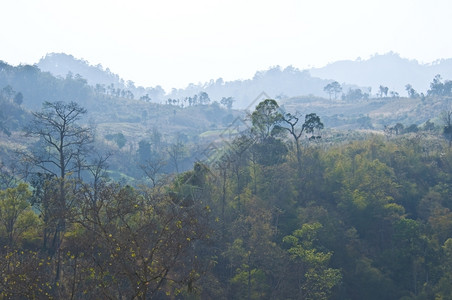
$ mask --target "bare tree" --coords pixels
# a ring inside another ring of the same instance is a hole
[[[163,168],[167,163],[167,162],[164,158],[159,155],[156,155],[156,156],[149,159],[143,164],[140,165],[140,167],[146,176],[151,180],[153,187],[156,187],[159,183],[160,180],[159,177]],[[172,154],[177,155],[177,152]]]
[[[177,139],[176,143],[169,146],[168,152],[170,159],[174,166],[176,170],[176,173],[179,173],[179,164],[185,153],[186,149],[184,144],[178,139]]]
[[[294,114],[286,113],[283,118],[283,122],[285,122],[289,127],[281,127],[288,131],[293,137],[295,142],[298,166],[301,170],[301,154],[300,139],[303,133],[312,134],[311,139],[319,137],[314,135],[314,131],[317,130],[323,129],[324,126],[320,119],[321,118],[314,113],[308,114],[305,117],[305,122],[300,126],[299,122],[302,115],[298,112]]]
[[[58,286],[60,274],[60,248],[64,231],[66,227],[66,219],[68,212],[68,186],[66,180],[69,176],[71,172],[75,171],[80,167],[78,162],[83,161],[82,156],[86,155],[89,150],[88,146],[93,140],[93,133],[91,128],[81,126],[77,123],[88,111],[75,102],[66,103],[62,102],[44,102],[42,111],[33,113],[34,118],[31,123],[25,130],[27,137],[35,137],[39,139],[38,145],[24,155],[27,160],[32,162],[34,166],[39,168],[45,173],[53,175],[57,179],[58,185],[58,192],[54,200],[58,208],[57,223],[54,233],[52,244],[52,250],[58,254],[57,261],[57,268],[55,280],[55,286]]]
[[[96,158],[88,165],[87,164],[86,168],[92,176],[92,189],[93,191],[92,198],[94,202],[97,202],[99,189],[103,182],[106,182],[108,179],[107,170],[108,168],[107,161],[112,154],[109,152],[103,156],[98,154]]]
[[[71,101],[69,104],[62,102],[44,102],[42,111],[33,113],[34,118],[30,125],[25,129],[26,136],[37,137],[40,139],[41,145],[32,150],[31,157],[35,166],[41,168],[44,172],[52,174],[57,177],[64,179],[68,174],[76,169],[76,162],[77,158],[87,153],[87,147],[92,141],[93,134],[91,127],[83,127],[77,124],[77,123],[87,111],[76,103]]]

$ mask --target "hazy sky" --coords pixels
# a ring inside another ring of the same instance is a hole
[[[2,0],[0,23],[0,59],[14,65],[21,63],[35,63],[48,52],[63,52],[86,60],[93,64],[101,64],[127,80],[132,80],[138,85],[150,86],[161,85],[165,88],[186,86],[190,82],[197,83],[221,77],[226,80],[251,78],[257,70],[263,70],[276,65],[284,66],[292,65],[301,69],[319,67],[338,60],[361,58],[365,59],[376,53],[396,52],[405,57],[427,63],[440,58],[452,58],[452,40],[450,33],[452,29],[452,0],[300,0],[260,1],[232,0],[223,1],[207,0],[154,1],[148,0]]]

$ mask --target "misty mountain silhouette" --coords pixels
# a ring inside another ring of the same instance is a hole
[[[444,79],[452,79],[452,59],[441,59],[429,64],[422,64],[415,60],[410,60],[402,57],[398,54],[391,52],[383,55],[375,55],[366,60],[350,60],[338,61],[321,68],[314,68],[309,70],[312,76],[327,79],[335,80],[341,83],[345,82],[355,84],[359,86],[368,86],[372,87],[372,91],[376,93],[380,85],[386,86],[391,90],[399,92],[402,95],[406,95],[405,88],[405,84],[410,84],[419,92],[425,92],[429,89],[429,85],[435,75],[440,74]]]
[[[398,54],[391,52],[382,55],[377,54],[366,60],[347,60],[334,62],[323,67],[306,70],[300,70],[291,66],[284,68],[278,66],[262,71],[257,71],[254,77],[246,80],[223,81],[221,78],[204,83],[190,84],[185,88],[166,91],[165,95],[159,86],[157,93],[154,88],[135,87],[120,77],[101,65],[92,66],[88,61],[62,53],[51,53],[42,58],[36,65],[43,71],[49,72],[56,76],[65,76],[70,72],[74,74],[80,74],[91,85],[101,84],[108,85],[113,84],[117,88],[126,88],[131,90],[137,99],[147,93],[154,93],[151,97],[153,102],[163,102],[170,98],[180,98],[189,97],[202,92],[207,92],[212,101],[220,101],[222,97],[234,97],[236,108],[245,108],[258,95],[262,92],[266,92],[271,98],[284,98],[303,95],[309,95],[327,97],[323,89],[325,85],[334,80],[342,84],[344,93],[351,87],[372,88],[372,93],[376,94],[380,85],[387,86],[390,91],[396,91],[402,96],[406,95],[405,85],[410,84],[419,92],[425,92],[433,78],[436,74],[440,74],[444,79],[452,79],[452,59],[441,59],[429,64],[422,64],[417,61],[403,58]]]

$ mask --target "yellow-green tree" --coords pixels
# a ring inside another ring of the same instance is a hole
[[[283,241],[290,245],[289,252],[293,261],[292,270],[294,277],[295,284],[298,299],[328,299],[332,293],[332,289],[339,284],[342,278],[341,271],[328,266],[333,253],[317,249],[315,244],[318,232],[323,226],[319,223],[306,223],[299,229],[294,231],[292,235],[284,237]]]
[[[21,183],[16,187],[0,191],[0,222],[9,247],[13,247],[28,229],[35,227],[38,223],[38,219],[34,212],[32,211],[29,203],[27,200],[32,196],[27,184]]]

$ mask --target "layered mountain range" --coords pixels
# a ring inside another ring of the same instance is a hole
[[[320,97],[327,97],[324,87],[334,80],[341,84],[343,93],[352,88],[360,88],[372,96],[378,93],[379,86],[384,86],[400,95],[406,95],[405,87],[408,83],[420,93],[427,91],[433,78],[438,74],[447,79],[452,77],[452,59],[442,59],[426,64],[400,57],[398,54],[390,52],[382,55],[377,54],[365,60],[347,60],[334,62],[323,67],[306,70],[301,70],[291,66],[285,67],[276,66],[263,71],[257,71],[252,79],[225,81],[221,78],[214,79],[204,83],[190,84],[186,87],[165,92],[160,86],[148,87],[136,87],[132,81],[123,78],[100,65],[92,65],[87,61],[62,53],[51,53],[42,58],[36,65],[43,71],[48,72],[54,75],[64,77],[68,74],[78,74],[86,80],[91,85],[101,85],[130,90],[136,99],[147,95],[154,102],[161,103],[166,102],[168,98],[180,98],[190,97],[201,92],[206,92],[213,101],[219,101],[224,97],[231,97],[235,99],[234,108],[244,108],[261,93],[265,92],[269,97],[281,99],[305,95],[312,95]]]

